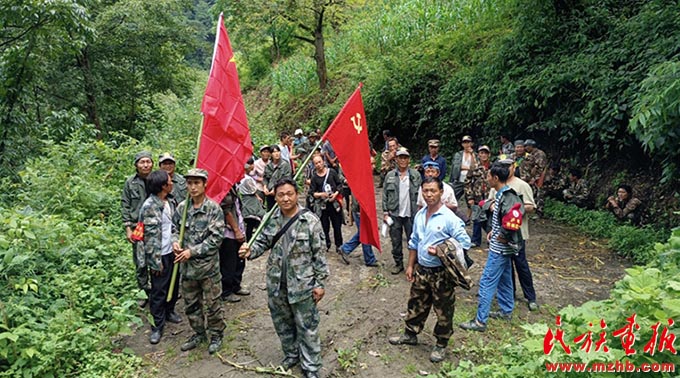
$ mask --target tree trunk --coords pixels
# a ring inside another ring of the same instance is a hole
[[[88,121],[95,126],[96,130],[99,131],[98,138],[103,138],[100,119],[98,117],[97,105],[95,87],[92,77],[92,73],[89,61],[89,55],[87,47],[81,50],[81,54],[77,58],[77,62],[83,73],[83,82],[86,99],[86,112]]]
[[[323,23],[324,9],[322,9],[318,14],[317,23],[314,32],[314,39],[315,53],[314,57],[316,61],[316,68],[320,89],[325,90],[328,82],[327,71],[325,55],[325,51],[323,29]]]

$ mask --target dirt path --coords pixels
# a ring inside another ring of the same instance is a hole
[[[350,257],[351,265],[346,267],[335,253],[327,255],[331,274],[326,283],[326,296],[320,303],[323,364],[323,376],[338,377],[414,377],[425,372],[436,373],[440,365],[430,363],[428,357],[434,342],[431,332],[434,325],[434,316],[430,315],[423,334],[419,335],[419,345],[414,347],[393,346],[387,343],[387,337],[402,332],[409,286],[403,274],[395,276],[388,273],[393,264],[389,239],[382,238],[383,253],[377,256],[382,265],[377,268],[365,267],[359,247]],[[493,330],[493,323],[485,334],[469,333],[456,329],[448,349],[447,359],[455,363],[461,358],[468,358],[463,352],[468,346],[480,344],[480,337],[484,344],[507,343],[513,334],[524,334],[519,325],[538,321],[551,322],[557,310],[570,304],[578,305],[587,301],[606,298],[613,283],[621,277],[628,263],[615,255],[600,243],[588,239],[571,227],[562,226],[548,220],[537,220],[530,223],[531,237],[527,244],[527,253],[541,310],[529,313],[525,302],[518,301],[512,322],[501,330]],[[252,368],[276,366],[283,357],[270,317],[264,287],[266,256],[248,263],[244,276],[244,284],[250,287],[252,294],[236,304],[224,304],[227,325],[221,357]],[[189,352],[180,352],[179,345],[193,333],[185,320],[181,325],[168,324],[160,344],[153,346],[148,343],[148,327],[139,330],[135,335],[124,340],[127,346],[146,359],[149,374],[164,377],[263,377],[271,376],[235,368],[208,354],[205,346]],[[458,290],[454,324],[471,319],[476,309],[477,287],[470,291]],[[483,267],[487,254],[482,249],[472,249],[471,256]],[[348,239],[355,231],[355,227],[343,226],[343,235]],[[477,280],[482,272],[478,268],[472,275]],[[302,376],[297,366],[291,372],[296,376]],[[183,314],[181,299],[177,309]]]

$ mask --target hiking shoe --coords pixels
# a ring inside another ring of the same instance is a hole
[[[530,311],[537,311],[539,310],[539,306],[535,301],[531,301],[528,303],[528,307]]]
[[[166,319],[168,322],[177,324],[182,322],[182,319],[180,315],[173,311],[174,312],[170,312],[166,317]]]
[[[347,259],[346,255],[342,250],[341,248],[337,247],[336,246],[336,251],[340,256],[342,260],[346,265],[350,265],[350,261]]]
[[[493,319],[499,319],[509,321],[512,319],[512,313],[503,313],[500,311],[493,311],[489,313],[489,317]]]
[[[376,262],[372,262],[370,263],[366,263],[365,266],[370,267],[377,267],[380,265]]]
[[[417,345],[417,337],[418,336],[405,333],[400,336],[395,336],[388,339],[389,343],[393,345]]]
[[[445,357],[446,353],[446,347],[435,345],[430,355],[430,361],[434,363],[437,363],[443,361]]]
[[[153,330],[149,338],[149,342],[154,345],[159,343],[161,338],[162,334],[161,330]]]
[[[235,294],[239,296],[249,296],[251,294],[249,290],[242,287],[239,290],[234,293]]]
[[[231,294],[225,296],[225,295],[222,296],[222,300],[225,302],[234,303],[242,301],[240,300],[242,299],[235,294],[233,293]]]
[[[217,352],[221,348],[222,344],[222,336],[213,335],[211,338],[210,343],[208,349],[209,354],[213,354]]]
[[[466,322],[460,324],[459,327],[465,330],[471,330],[475,331],[482,332],[486,331],[486,325],[477,322],[475,318],[473,320]]]
[[[282,360],[282,361],[280,365],[284,370],[288,370],[297,365],[300,361],[298,357],[287,357]]]
[[[404,269],[403,265],[395,265],[395,267],[391,270],[391,274],[396,275],[404,271]]]
[[[206,341],[207,341],[205,334],[198,334],[198,333],[193,335],[183,344],[180,346],[181,351],[186,351],[194,349],[200,344]]]

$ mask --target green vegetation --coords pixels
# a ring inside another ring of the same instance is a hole
[[[676,328],[669,326],[668,319],[679,319],[680,311],[680,229],[675,229],[666,244],[657,243],[650,254],[656,256],[647,266],[627,269],[625,277],[616,284],[608,300],[588,302],[579,307],[568,306],[560,311],[565,343],[570,346],[572,354],[567,356],[557,342],[553,351],[547,356],[544,352],[544,339],[549,328],[554,332],[557,328],[555,324],[528,324],[521,327],[527,332],[523,340],[498,346],[501,356],[491,361],[462,361],[456,366],[444,364],[436,377],[510,377],[547,376],[554,377],[571,376],[575,373],[546,373],[546,363],[565,362],[579,363],[629,361],[637,366],[643,363],[680,363],[680,357],[667,351],[659,352],[660,338],[656,339],[656,350],[654,354],[644,351],[646,344],[653,339],[652,326],[658,323],[659,337],[665,327],[676,333]],[[640,328],[636,331],[635,354],[626,356],[619,337],[615,337],[611,334],[627,325],[627,319],[634,314]],[[606,344],[608,352],[594,352],[595,344],[601,331],[600,320],[605,320],[607,327]],[[590,353],[581,350],[582,344],[577,344],[573,339],[589,331],[593,332],[593,343]],[[579,373],[579,376],[602,376],[597,373]],[[635,372],[617,376],[636,376]],[[656,376],[673,376],[674,374],[660,374]]]
[[[653,225],[649,225],[639,228],[626,224],[619,223],[611,213],[601,210],[587,210],[579,208],[574,205],[568,205],[554,200],[548,199],[545,206],[545,214],[549,218],[572,225],[577,226],[579,230],[592,237],[609,239],[609,247],[621,255],[641,264],[649,263],[657,258],[657,252],[653,245],[668,238],[668,230]]]

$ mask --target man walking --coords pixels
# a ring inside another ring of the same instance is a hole
[[[151,286],[149,282],[148,269],[140,266],[140,261],[138,261],[137,246],[136,242],[132,238],[133,232],[139,219],[139,211],[143,203],[147,197],[146,178],[150,173],[153,167],[153,163],[150,152],[146,151],[141,151],[134,156],[134,164],[137,172],[128,178],[125,182],[121,196],[122,219],[125,227],[126,235],[127,240],[132,244],[132,250],[133,262],[135,266],[135,274],[138,287],[146,292],[147,296],[150,294]],[[143,299],[138,301],[139,307],[143,307],[148,303],[148,299]]]
[[[148,267],[151,279],[150,302],[150,311],[153,318],[152,332],[149,338],[150,344],[157,344],[161,338],[166,320],[173,323],[181,323],[181,318],[175,311],[175,305],[177,301],[179,280],[176,281],[171,300],[167,303],[166,298],[170,286],[171,276],[174,264],[174,257],[172,253],[172,219],[174,211],[174,206],[168,198],[174,187],[173,181],[165,170],[158,170],[150,173],[147,179],[147,187],[150,194],[141,207],[139,221],[144,224],[143,241],[140,245],[142,255],[139,259],[143,267]]]
[[[434,309],[437,319],[433,334],[437,340],[430,356],[431,362],[439,362],[443,360],[448,342],[453,333],[452,325],[455,300],[455,285],[436,253],[436,245],[452,238],[458,241],[464,249],[470,248],[470,238],[465,230],[463,221],[442,203],[443,185],[437,177],[426,177],[422,184],[422,192],[427,205],[415,215],[413,231],[408,243],[409,257],[406,277],[411,284],[407,316],[405,320],[405,331],[403,335],[390,338],[389,342],[395,345],[404,344],[415,345],[417,341],[417,334],[422,331],[431,308]]]
[[[392,222],[390,229],[390,236],[392,247],[392,253],[395,265],[391,272],[396,275],[403,271],[402,230],[408,239],[410,239],[412,230],[412,216],[417,212],[417,204],[418,190],[420,186],[421,180],[420,174],[416,170],[409,167],[410,159],[410,154],[406,148],[401,147],[396,152],[397,168],[387,173],[383,187],[383,199],[382,197],[383,221],[389,224]]]
[[[250,246],[244,242],[239,251],[239,257],[254,259],[271,249],[270,256],[267,263],[267,280],[268,304],[274,326],[280,339],[284,355],[281,365],[287,370],[300,362],[305,378],[318,378],[322,363],[320,339],[318,329],[320,319],[317,304],[325,295],[324,282],[328,275],[328,270],[325,253],[325,240],[320,221],[314,214],[298,205],[298,187],[292,179],[286,178],[277,182],[274,187],[276,201],[279,206],[262,232]]]
[[[173,217],[173,248],[175,255],[174,263],[180,263],[182,278],[181,289],[185,304],[185,310],[191,326],[195,333],[179,348],[183,351],[191,350],[207,340],[206,333],[206,317],[207,319],[207,330],[211,337],[208,349],[210,354],[217,352],[221,346],[224,327],[222,308],[220,298],[222,290],[218,249],[224,235],[225,225],[223,212],[219,205],[204,195],[209,174],[204,169],[190,169],[185,176],[190,199],[180,203]],[[181,219],[185,205],[187,208],[185,230],[181,247],[179,237]],[[208,312],[204,315],[204,307]]]
[[[492,231],[486,235],[489,245],[487,262],[479,282],[478,303],[477,313],[473,320],[459,324],[462,329],[482,332],[486,330],[488,317],[510,320],[514,306],[514,296],[512,286],[512,264],[510,256],[517,253],[522,238],[518,228],[523,221],[524,208],[520,198],[510,186],[506,183],[509,176],[510,167],[499,163],[494,163],[491,167],[487,176],[488,183],[494,189],[492,225]],[[490,313],[491,304],[496,292],[500,311]]]

